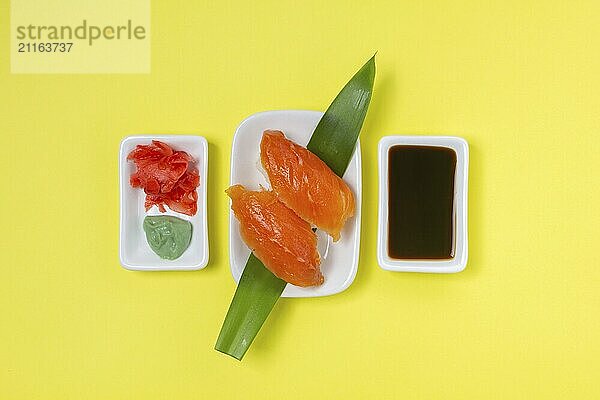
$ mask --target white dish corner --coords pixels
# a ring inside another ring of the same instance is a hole
[[[181,271],[202,269],[208,264],[209,254],[206,201],[207,197],[208,144],[204,137],[192,135],[142,135],[125,137],[120,144],[119,161],[120,203],[120,225],[119,256],[121,264],[125,269],[140,271]],[[146,213],[144,205],[145,195],[143,191],[137,188],[132,188],[129,183],[129,177],[135,170],[135,166],[126,159],[130,151],[140,144],[148,144],[153,140],[159,140],[168,144],[177,150],[183,150],[187,152],[196,160],[200,175],[200,185],[197,189],[198,195],[198,212],[193,216],[176,213],[168,209],[166,213],[160,213],[155,205]],[[142,225],[145,215],[171,215],[192,222],[192,239],[188,248],[177,260],[164,260],[154,253],[147,243]]]

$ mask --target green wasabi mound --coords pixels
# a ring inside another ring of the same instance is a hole
[[[147,241],[150,247],[157,255],[163,259],[174,260],[180,257],[189,246],[191,241],[192,229],[192,224],[188,221],[172,216],[146,216],[143,222],[143,228],[146,234]]]

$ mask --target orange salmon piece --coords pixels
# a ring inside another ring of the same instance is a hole
[[[317,238],[309,223],[303,220],[295,213],[279,200],[272,191],[248,191],[241,185],[234,185],[225,191],[232,200],[232,209],[240,224],[241,237],[259,260],[275,275],[286,282],[303,287],[319,285],[325,281],[319,267],[320,257],[317,248]]]
[[[286,138],[281,131],[267,130],[263,134],[260,146],[261,152],[261,163],[269,178],[272,187],[278,198],[286,205],[293,210],[303,219],[328,233],[335,241],[339,240],[341,231],[347,219],[354,215],[355,201],[352,191],[344,181],[338,176],[317,156],[305,148]]]

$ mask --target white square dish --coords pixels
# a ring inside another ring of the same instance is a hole
[[[263,131],[270,129],[280,130],[290,139],[301,145],[306,146],[323,113],[317,111],[284,110],[257,113],[247,118],[238,126],[233,141],[231,157],[231,172],[230,185],[241,184],[256,191],[260,185],[269,189],[269,184],[258,168],[260,157],[260,143]],[[354,154],[343,178],[355,195],[355,215],[347,221],[341,233],[341,239],[335,244],[330,239],[326,258],[322,259],[321,269],[326,281],[320,286],[304,288],[288,284],[283,292],[282,297],[315,297],[331,295],[341,292],[350,286],[355,278],[358,267],[360,240],[361,202],[361,168],[360,143],[357,144]],[[233,277],[238,282],[250,254],[250,250],[241,239],[238,221],[230,210],[230,264]]]
[[[448,136],[386,136],[380,140],[378,149],[379,167],[379,208],[378,231],[378,262],[381,268],[391,271],[440,273],[454,273],[462,271],[467,264],[468,252],[467,217],[468,167],[469,151],[467,142],[463,138]],[[454,230],[454,257],[447,260],[400,260],[388,256],[388,154],[391,147],[396,145],[410,145],[444,147],[452,149],[456,154],[456,165],[454,181],[453,220]]]
[[[120,261],[123,267],[130,270],[147,271],[188,270],[195,270],[204,268],[208,264],[209,254],[207,224],[207,210],[206,206],[207,196],[208,147],[206,139],[200,136],[184,135],[169,135],[151,136],[128,136],[120,144],[119,165],[120,189]],[[195,216],[189,216],[174,212],[167,208],[167,213],[161,213],[154,205],[147,213],[144,206],[145,196],[144,191],[138,188],[132,188],[129,182],[130,175],[135,172],[135,165],[127,160],[128,155],[138,144],[148,144],[153,140],[163,141],[175,149],[185,151],[195,159],[200,175],[200,184],[197,189],[198,197],[198,210]],[[152,251],[147,242],[143,228],[143,221],[146,215],[170,215],[192,222],[192,239],[188,248],[177,260],[168,260],[162,259]]]

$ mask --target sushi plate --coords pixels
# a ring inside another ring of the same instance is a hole
[[[238,126],[233,141],[231,157],[231,185],[241,184],[250,189],[270,188],[270,184],[260,169],[260,143],[263,131],[270,129],[280,130],[290,139],[301,145],[306,146],[323,113],[317,111],[295,110],[282,110],[257,113],[247,118]],[[316,297],[336,294],[348,288],[354,280],[358,267],[360,240],[361,206],[361,168],[360,143],[357,144],[354,154],[343,178],[352,190],[356,200],[355,215],[347,221],[341,233],[341,239],[335,243],[323,234],[319,234],[319,250],[322,256],[321,269],[326,281],[320,286],[304,288],[288,284],[283,292],[282,297]],[[234,280],[238,282],[250,254],[250,250],[241,239],[238,221],[230,210],[230,232],[229,245],[231,270]]]
[[[159,136],[128,136],[121,142],[119,160],[120,188],[120,260],[123,267],[130,270],[147,271],[186,270],[196,270],[204,268],[208,264],[209,254],[207,223],[207,209],[206,205],[207,193],[208,144],[205,138],[201,136],[185,135],[163,135]],[[138,144],[148,144],[153,140],[158,140],[166,143],[176,150],[183,150],[190,154],[194,159],[200,175],[200,184],[197,189],[198,197],[198,210],[195,216],[189,216],[171,211],[167,208],[167,213],[161,213],[155,205],[147,213],[144,206],[145,196],[144,191],[130,186],[129,178],[135,170],[134,163],[126,161],[128,155]],[[177,260],[168,260],[162,259],[152,251],[147,242],[143,228],[143,221],[146,215],[170,215],[192,222],[192,237],[190,245],[184,253]]]

